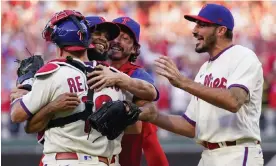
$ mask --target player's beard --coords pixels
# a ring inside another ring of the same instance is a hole
[[[211,34],[207,37],[205,37],[205,41],[203,41],[203,45],[201,47],[197,46],[196,45],[195,51],[198,53],[202,53],[207,52],[215,47],[217,40],[216,35],[215,37],[215,33],[216,29],[215,28],[212,34]]]
[[[100,61],[106,61],[107,59],[107,52],[102,53],[97,50],[98,49],[93,48],[92,49],[88,49],[87,52],[88,57],[89,61],[95,60]]]
[[[107,53],[107,55],[110,60],[115,61],[119,61],[126,58],[130,56],[130,53],[126,52],[125,51],[122,47],[121,49],[123,50],[119,51],[113,51],[111,48]]]
[[[109,42],[108,44],[105,40],[99,39],[94,39],[93,41],[91,37],[90,42],[90,43],[94,45],[96,47],[88,49],[87,52],[88,58],[91,62],[93,60],[102,61],[106,61],[107,59],[107,54],[109,47]],[[99,47],[97,44],[100,44],[105,45],[106,48]]]
[[[91,44],[92,44],[96,47],[94,48],[95,50],[96,51],[101,54],[105,54],[109,49],[109,42],[108,44],[107,40],[105,40],[98,38],[94,38],[96,39],[89,39],[91,40]],[[104,47],[99,46],[99,45],[103,45]]]

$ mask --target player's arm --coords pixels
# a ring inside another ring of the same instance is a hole
[[[21,98],[22,97],[28,93],[29,91],[24,89],[20,89],[24,87],[22,86],[24,85],[18,84],[16,87],[11,90],[10,97],[10,101],[13,102],[17,99]]]
[[[245,89],[238,87],[232,87],[228,89],[212,88],[207,87],[201,84],[195,82],[191,80],[184,77],[180,79],[186,82],[185,83],[180,84],[179,88],[180,88],[188,92],[193,95],[198,97],[203,100],[218,107],[225,109],[231,112],[236,113],[247,100],[249,100],[249,93]]]
[[[148,106],[146,107],[141,108],[142,111],[139,116],[139,120],[144,121],[150,122],[162,128],[177,134],[192,138],[195,137],[196,116],[195,112],[196,110],[195,103],[196,105],[196,98],[193,96],[183,116],[175,115],[168,115],[159,113],[154,103],[147,103]]]
[[[141,121],[137,121],[136,123],[132,125],[127,127],[124,132],[126,134],[140,134],[142,131],[142,123]],[[143,100],[141,100],[137,98],[136,98],[133,100],[136,105],[140,107],[140,109],[144,109],[142,108],[147,107],[150,105],[146,104],[150,102],[149,101]]]
[[[153,85],[146,80],[140,79],[139,76],[135,78],[134,77],[132,78],[125,74],[120,72],[113,72],[108,68],[100,65],[95,68],[97,68],[102,69],[88,74],[89,79],[88,81],[88,85],[90,85],[90,88],[95,89],[97,90],[95,91],[99,91],[105,87],[113,86],[115,85],[119,87],[121,89],[128,91],[135,96],[136,96],[142,99],[151,101],[155,100],[158,96],[158,93]],[[145,71],[144,73],[137,73],[143,76],[145,75]]]
[[[25,132],[28,133],[36,133],[41,131],[46,128],[49,122],[53,117],[56,112],[63,111],[74,110],[80,103],[80,101],[75,93],[66,93],[59,95],[56,99],[48,104],[44,107],[38,112],[29,120],[27,122],[25,126]]]
[[[25,109],[24,108],[26,107],[22,101],[22,98],[19,98],[17,99],[12,103],[11,108],[11,121],[14,123],[19,123],[23,122],[29,118],[29,117],[33,115]]]
[[[250,92],[259,81],[258,76],[262,73],[261,64],[255,62],[257,60],[244,58],[234,69],[234,71],[231,71],[231,75],[227,81],[227,85],[222,85],[226,89],[220,88],[211,88],[195,82],[181,75],[178,70],[176,66],[172,61],[172,60],[166,57],[162,57],[156,61],[156,65],[158,68],[157,73],[164,76],[168,78],[171,83],[176,87],[180,88],[201,99],[211,104],[229,111],[235,113],[240,109],[242,105],[250,99]]]
[[[18,123],[23,122],[28,119],[30,118],[36,113],[43,107],[50,102],[51,97],[53,93],[56,89],[56,86],[53,75],[41,75],[37,77],[35,77],[34,82],[32,86],[32,90],[21,98],[17,99],[12,103],[11,110],[11,118],[12,122]]]
[[[53,118],[54,114],[54,110],[50,103],[44,107],[29,120],[27,122],[24,128],[26,133],[36,133],[41,131],[47,127],[47,125],[52,118]]]
[[[143,121],[147,121],[152,123],[159,127],[172,132],[178,134],[188,137],[193,138],[195,137],[195,122],[185,116],[174,115],[170,115],[159,113],[159,112],[154,104],[155,103],[146,103],[147,106],[141,108],[142,112],[139,116],[139,119]]]
[[[177,115],[167,115],[159,113],[158,112],[158,116],[150,123],[152,123],[164,129],[172,132],[178,134],[191,138],[194,138],[195,136],[195,127],[185,119],[181,116]]]
[[[28,118],[28,114],[24,111],[22,107],[19,103],[20,103],[21,98],[29,92],[28,90],[20,89],[23,86],[19,84],[19,85],[11,90],[10,98],[11,104],[11,118],[12,122],[19,123],[24,121]]]
[[[30,118],[42,107],[47,103],[50,89],[45,88],[48,81],[38,80],[36,79],[34,82],[32,89],[32,91],[31,91],[22,97],[15,100],[13,102],[11,105],[11,118],[12,122],[16,123],[20,123]]]
[[[146,81],[136,78],[132,78],[122,73],[114,73],[118,75],[116,85],[121,89],[128,91],[135,96],[136,96],[145,100],[153,101],[154,100],[157,98],[157,92],[154,86]]]

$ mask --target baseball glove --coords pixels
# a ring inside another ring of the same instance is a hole
[[[44,62],[41,56],[39,55],[35,55],[30,57],[20,61],[21,60],[17,60],[17,61],[19,64],[19,66],[17,70],[18,79],[17,80],[17,84],[23,84],[23,89],[29,90],[30,92],[32,85],[33,81],[31,80],[33,79],[35,74],[44,64]]]
[[[87,121],[90,126],[91,131],[91,127],[95,129],[110,140],[114,140],[115,139],[125,130],[127,126],[134,124],[138,119],[138,117],[141,112],[141,111],[138,106],[130,102],[126,101],[112,101],[105,103],[101,108],[89,116]],[[129,107],[129,110],[127,110],[127,107]]]

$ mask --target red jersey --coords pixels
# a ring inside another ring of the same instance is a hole
[[[157,133],[157,127],[154,125],[150,123],[144,122],[142,122],[142,133],[140,134],[126,134],[123,136],[121,146],[122,144],[122,150],[119,156],[119,162],[121,166],[141,166],[142,149],[144,152],[147,163],[148,166],[167,166],[169,165],[165,154],[162,149],[158,140]],[[130,63],[125,63],[119,70],[129,75],[130,76],[133,74],[136,69],[141,68],[140,66],[134,65]]]

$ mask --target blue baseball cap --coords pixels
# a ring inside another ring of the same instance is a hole
[[[234,27],[234,20],[233,16],[230,11],[230,10],[225,7],[221,5],[215,4],[205,4],[207,5],[203,6],[198,15],[184,15],[184,18],[190,21],[194,22],[199,21],[216,24],[227,27],[228,29],[232,31]]]
[[[129,17],[121,17],[114,19],[112,22],[117,24],[121,29],[127,29],[135,40],[135,41],[138,45],[139,41],[140,31],[140,27],[139,23],[138,23]]]
[[[107,31],[109,35],[109,41],[113,40],[119,36],[120,32],[120,28],[116,24],[111,22],[107,22],[103,17],[95,16],[87,16],[89,17],[85,17],[85,18],[88,23],[88,25],[90,29],[95,28],[99,30],[107,30]]]

